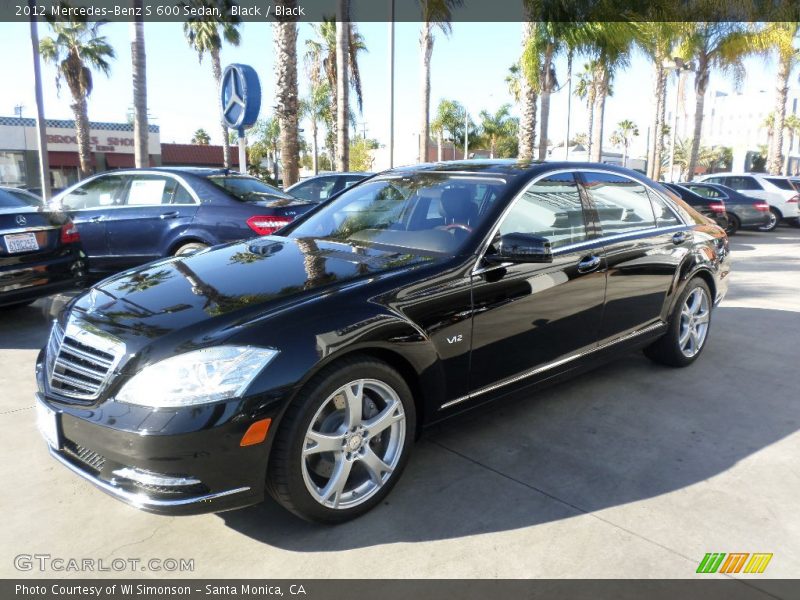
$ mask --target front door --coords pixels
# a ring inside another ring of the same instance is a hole
[[[93,272],[101,272],[109,270],[110,257],[106,229],[107,220],[120,208],[125,187],[128,177],[123,175],[104,175],[88,181],[64,195],[60,200],[61,208],[68,213],[77,228],[81,238],[82,247],[88,258],[89,269]]]
[[[606,285],[605,265],[601,245],[590,239],[586,212],[574,173],[562,172],[545,176],[532,184],[516,199],[500,225],[499,234],[529,233],[550,239],[553,251],[553,262],[542,264],[529,263],[479,268],[473,276],[473,330],[470,385],[472,395],[480,395],[488,386],[531,382],[530,376],[546,372],[561,359],[596,345],[600,329]]]

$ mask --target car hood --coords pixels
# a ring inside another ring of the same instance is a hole
[[[254,240],[227,245],[186,257],[166,259],[106,279],[75,301],[72,312],[83,320],[126,339],[139,338],[139,344],[196,325],[219,329],[230,323],[243,323],[249,319],[350,286],[366,282],[376,276],[434,262],[432,258],[404,252],[370,249],[312,239],[296,239],[268,236]]]

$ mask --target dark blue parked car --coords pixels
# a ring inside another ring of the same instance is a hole
[[[85,251],[89,258],[89,269],[95,275],[116,272],[166,256],[189,254],[217,244],[273,233],[316,204],[295,198],[253,177],[221,169],[175,168],[152,168],[111,171],[91,177],[65,190],[53,199],[53,206],[68,213],[78,229]]]

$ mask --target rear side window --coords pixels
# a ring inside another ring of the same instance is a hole
[[[759,182],[755,178],[746,176],[731,176],[726,179],[728,180],[726,185],[736,190],[762,190],[763,188]]]
[[[125,204],[128,206],[143,206],[169,204],[177,186],[177,182],[174,179],[162,176],[152,175],[135,176],[131,181],[128,190]]]
[[[731,178],[723,177],[710,177],[703,180],[706,182],[713,183],[722,185],[726,185],[730,186],[730,182],[728,180]]]
[[[587,239],[586,224],[578,186],[573,173],[559,173],[544,177],[532,185],[517,199],[500,226],[501,235],[512,233],[527,233],[546,238],[550,241],[553,248],[581,242]]]
[[[656,223],[655,216],[649,195],[645,186],[641,183],[622,175],[610,173],[584,172],[585,185],[596,207],[602,229],[604,235],[611,235],[655,227]]]
[[[656,225],[659,227],[668,227],[682,224],[680,220],[664,198],[652,190],[648,190],[648,194],[650,198],[656,219]]]
[[[122,201],[123,190],[128,177],[117,175],[111,176],[103,176],[90,181],[67,194],[61,200],[61,204],[64,209],[70,210],[95,209],[120,205]]]
[[[769,177],[765,180],[782,190],[789,191],[796,191],[794,187],[791,182],[787,179],[777,178],[769,178]]]

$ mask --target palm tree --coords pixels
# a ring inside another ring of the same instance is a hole
[[[349,14],[349,0],[338,0],[338,16],[336,24],[336,93],[337,97],[336,116],[336,136],[337,143],[336,148],[338,162],[337,166],[338,170],[344,172],[349,170],[349,62],[348,58],[350,31]]]
[[[605,104],[615,72],[628,66],[631,47],[634,37],[634,28],[629,22],[588,22],[576,27],[572,33],[574,48],[587,53],[591,56],[592,81],[594,100],[590,109],[589,135],[591,140],[589,161],[601,162]]]
[[[201,63],[206,53],[210,54],[212,72],[215,82],[218,97],[222,76],[221,59],[220,55],[223,44],[223,40],[234,46],[238,46],[241,39],[239,29],[240,17],[231,15],[232,0],[189,0],[188,6],[204,10],[201,14],[214,14],[206,9],[216,8],[221,16],[216,18],[207,16],[191,18],[184,22],[183,30],[190,47],[197,52],[199,60]],[[227,126],[221,121],[220,124],[222,136],[223,152],[223,163],[226,168],[230,168],[230,146]],[[220,100],[215,95],[215,113]]]
[[[695,66],[695,105],[694,128],[686,176],[687,180],[692,181],[697,163],[701,140],[705,98],[711,70],[715,69],[733,75],[737,86],[745,76],[742,59],[748,54],[754,51],[757,46],[753,32],[747,31],[742,23],[734,22],[692,22],[689,31],[683,39],[679,52],[680,56],[685,59],[693,59]]]
[[[198,128],[194,133],[191,140],[191,144],[202,145],[209,145],[210,141],[210,135],[202,128]]]
[[[299,178],[298,108],[299,110],[297,71],[297,24],[293,17],[279,17],[273,24],[273,39],[275,54],[274,66],[276,81],[276,106],[275,110],[280,129],[283,185],[286,187],[295,183]],[[287,0],[283,3],[289,10],[289,14],[293,14],[293,9],[296,5],[296,0]]]
[[[480,111],[482,135],[488,140],[490,148],[490,158],[494,158],[498,142],[500,138],[510,135],[511,131],[516,128],[516,122],[511,116],[510,112],[511,106],[508,104],[503,104],[493,115],[486,110]]]
[[[80,161],[80,176],[87,177],[93,170],[91,159],[90,132],[87,99],[93,88],[92,67],[108,76],[110,72],[109,60],[115,58],[115,52],[104,36],[98,34],[103,22],[90,23],[78,21],[56,21],[49,23],[54,37],[44,37],[40,42],[40,52],[43,60],[56,66],[56,86],[60,90],[62,80],[66,82],[73,100],[71,107],[74,116]]]
[[[422,15],[422,21],[420,37],[421,61],[420,117],[419,128],[419,160],[426,163],[428,143],[430,135],[430,94],[431,60],[434,44],[434,29],[438,27],[447,36],[451,31],[452,9],[462,4],[462,0],[419,0]]]
[[[628,151],[633,138],[639,136],[639,130],[637,125],[631,120],[626,119],[617,123],[617,129],[612,136],[611,141],[616,145],[621,145],[623,148],[623,157],[622,166],[627,168]]]
[[[575,86],[574,93],[578,98],[585,101],[589,112],[588,132],[586,135],[586,141],[587,155],[591,155],[594,124],[594,113],[592,109],[594,105],[597,94],[597,84],[595,80],[595,61],[591,61],[583,65],[583,71],[578,74],[578,78]]]
[[[777,59],[776,92],[773,114],[772,133],[768,151],[767,168],[768,172],[774,174],[780,174],[784,167],[783,146],[783,132],[785,128],[787,99],[789,80],[792,70],[800,61],[800,51],[794,46],[800,34],[800,23],[794,22],[774,22],[766,25],[756,38],[762,52],[775,52]]]
[[[146,59],[143,20],[142,16],[136,16],[130,25],[131,33],[131,44],[133,95],[134,139],[135,167],[140,168],[149,166],[149,135],[148,124],[147,101]],[[143,0],[132,0],[132,5],[140,15],[143,7]]]
[[[445,133],[450,133],[455,147],[457,140],[456,132],[462,127],[464,120],[464,108],[457,102],[453,100],[442,99],[437,108],[436,115],[431,124],[431,130],[437,135],[437,161],[443,161],[443,153],[442,144]]]
[[[647,152],[647,174],[651,179],[658,180],[660,176],[661,166],[660,157],[664,150],[664,131],[666,107],[667,79],[669,73],[668,62],[672,58],[673,50],[677,45],[681,35],[686,32],[686,27],[683,23],[667,22],[634,22],[635,42],[651,61],[653,66],[655,104],[650,128],[651,136]]]
[[[319,171],[319,145],[318,141],[319,129],[319,125],[323,123],[329,123],[331,117],[330,108],[330,88],[327,82],[321,82],[313,86],[309,94],[301,103],[301,113],[311,122],[312,148],[312,166],[315,176]]]
[[[328,128],[328,133],[333,142],[330,146],[332,158],[336,161],[336,152],[337,126],[336,119],[338,103],[337,65],[337,31],[336,20],[329,19],[317,24],[311,24],[316,36],[306,41],[306,51],[304,55],[305,69],[311,83],[312,87],[320,85],[323,81],[327,80],[331,108],[328,112],[329,120],[326,124]],[[347,57],[350,87],[355,94],[359,112],[363,109],[363,98],[358,57],[359,53],[367,51],[363,36],[358,32],[354,23],[349,23],[349,33],[347,43]]]
[[[531,160],[533,156],[536,126],[536,107],[538,95],[536,86],[532,85],[532,77],[523,76],[520,65],[514,65],[510,71],[511,82],[509,84],[519,88],[518,104],[520,104],[520,121],[518,131],[518,157],[523,160]],[[531,8],[528,3],[523,3],[527,19],[522,23],[522,41],[523,55],[534,38],[535,25],[532,21]]]

